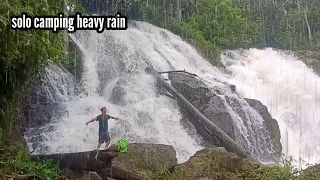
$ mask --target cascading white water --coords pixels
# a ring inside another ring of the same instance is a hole
[[[226,96],[236,101],[234,105],[240,105],[236,107],[225,102],[227,108],[240,135],[236,136],[236,141],[247,149],[256,157],[263,160],[262,156],[273,153],[271,145],[267,142],[268,135],[262,125],[263,118],[253,110],[243,98],[231,92],[226,86],[229,77],[200,56],[193,47],[181,40],[181,38],[165,30],[143,22],[133,22],[127,31],[109,31],[99,34],[94,31],[80,31],[70,36],[79,47],[84,55],[84,69],[82,82],[84,90],[78,95],[71,95],[70,100],[64,102],[68,114],[43,128],[51,129],[40,132],[42,139],[35,143],[41,143],[41,147],[46,147],[46,149],[36,148],[34,153],[40,153],[45,154],[63,152],[77,152],[95,149],[98,141],[98,123],[93,123],[85,127],[86,122],[100,114],[99,108],[106,105],[110,115],[117,116],[124,120],[117,121],[110,120],[109,127],[112,143],[121,138],[128,138],[130,142],[141,142],[171,144],[176,149],[179,162],[184,162],[199,149],[204,148],[200,145],[202,140],[193,129],[189,133],[180,122],[182,116],[176,101],[165,96],[158,95],[153,77],[143,72],[146,67],[151,66],[159,71],[178,70],[184,69],[198,75],[209,87],[217,88],[224,94],[220,96],[225,100]],[[34,148],[32,137],[26,137],[29,146]],[[239,109],[244,112],[241,116],[237,113]]]
[[[271,49],[260,50],[256,49],[251,49],[241,52],[229,51],[222,55],[222,61],[226,67],[232,74],[224,79],[229,79],[229,82],[236,85],[238,90],[246,97],[259,100],[267,106],[272,116],[278,121],[280,128],[282,145],[284,146],[283,151],[287,156],[292,156],[297,161],[293,163],[303,169],[308,164],[319,163],[320,159],[320,136],[319,132],[320,124],[320,77],[314,73],[301,61],[293,55]]]
[[[159,49],[166,52],[157,53],[153,48],[152,41],[156,41],[162,35],[159,29],[145,23],[138,24],[144,29],[139,30],[135,28],[130,29],[127,31],[111,31],[100,34],[93,31],[83,31],[71,36],[81,50],[84,55],[84,67],[83,80],[84,92],[77,96],[73,96],[72,100],[64,102],[66,106],[67,115],[58,120],[54,123],[46,126],[55,126],[54,131],[40,131],[42,138],[40,147],[48,147],[44,150],[39,148],[34,151],[35,154],[39,153],[44,154],[62,152],[76,152],[96,149],[98,141],[98,123],[93,123],[87,126],[84,124],[101,113],[99,110],[102,106],[106,106],[110,115],[123,119],[118,121],[110,120],[109,124],[109,128],[113,143],[120,138],[128,138],[130,142],[138,142],[157,143],[173,145],[177,152],[177,157],[179,162],[185,161],[198,150],[202,149],[201,142],[201,138],[194,132],[188,132],[180,122],[182,116],[175,101],[165,96],[158,96],[156,88],[154,85],[155,81],[153,77],[144,72],[145,67],[150,63],[158,69],[166,70],[171,69],[170,63],[164,61],[165,56],[159,54],[163,53],[173,55],[170,51],[171,45]],[[121,81],[121,87],[126,94],[122,97],[126,105],[117,105],[117,102],[112,103],[113,93],[113,89]],[[162,46],[166,40],[161,40],[153,45]],[[31,148],[33,143],[31,138],[25,137]],[[177,56],[174,58],[187,59],[176,52],[180,57]],[[148,33],[142,32],[147,30],[155,31]],[[150,37],[149,36],[153,33],[158,33]]]

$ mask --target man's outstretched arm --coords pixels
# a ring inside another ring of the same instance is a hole
[[[118,120],[119,118],[118,117],[114,117],[109,115],[111,119],[113,119]]]
[[[88,124],[97,120],[96,116],[95,118],[92,119],[85,124],[88,125]]]

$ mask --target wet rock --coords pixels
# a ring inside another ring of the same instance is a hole
[[[109,99],[109,101],[111,101],[113,103],[117,105],[124,106],[126,103],[124,98],[126,94],[126,92],[125,90],[122,86],[122,85],[126,85],[126,82],[123,80],[119,80],[116,84],[114,88],[112,89],[112,93]]]
[[[66,168],[61,170],[63,171],[62,172],[63,176],[59,177],[61,178],[61,180],[64,178],[65,179],[72,180],[76,180],[84,176],[85,174],[85,173],[81,171],[80,172],[69,170],[71,169]],[[59,178],[55,179],[57,180]]]
[[[174,174],[180,177],[185,180],[191,180],[207,178],[214,176],[220,179],[227,179],[228,176],[232,177],[231,173],[236,173],[236,172],[243,162],[243,158],[238,157],[234,154],[227,151],[223,148],[215,148],[213,149],[204,149],[197,152],[186,162],[178,165],[174,167]]]
[[[105,168],[100,173],[102,177],[108,176],[117,179],[140,180],[147,179],[151,179],[152,173],[158,170],[162,169],[166,167],[172,167],[177,164],[177,161],[175,149],[172,146],[159,144],[129,144],[127,153],[119,153],[119,155],[112,160],[111,169]],[[101,174],[105,174],[104,176]]]
[[[280,129],[277,121],[274,119],[272,117],[268,111],[267,107],[264,105],[259,101],[258,100],[245,98],[249,105],[259,112],[259,114],[263,116],[265,126],[267,127],[267,131],[270,133],[272,140],[270,141],[273,145],[275,148],[276,152],[276,156],[280,157],[282,152],[282,146],[280,141],[281,137]]]
[[[287,175],[283,173],[283,169],[279,167],[275,166],[264,166],[257,162],[247,158],[242,158],[232,153],[221,147],[219,148],[211,148],[203,149],[197,152],[186,162],[175,166],[168,179],[198,180],[232,180],[255,179],[283,179],[287,178]]]
[[[55,120],[58,119],[67,113],[66,109],[62,102],[69,100],[71,95],[74,93],[74,88],[73,84],[74,80],[72,74],[62,67],[58,66],[53,66],[48,69],[44,75],[44,79],[37,85],[32,87],[30,91],[27,96],[27,100],[24,106],[23,111],[24,115],[22,121],[22,126],[21,128],[23,132],[28,128],[38,128],[50,123]]]
[[[96,172],[92,171],[85,172],[83,171],[73,171],[69,169],[63,169],[62,171],[63,177],[69,180],[102,180],[101,178]]]
[[[230,85],[230,89],[233,90],[231,91],[235,93],[236,91],[236,86],[234,85]]]
[[[172,73],[169,77],[171,81],[172,86],[176,88],[185,98],[189,100],[189,102],[210,120],[215,124],[233,139],[235,138],[234,127],[233,123],[232,118],[226,107],[222,98],[215,91],[211,90],[205,85],[203,83],[192,76],[186,75],[179,73]],[[220,142],[217,138],[213,143],[217,146],[221,146],[223,142]],[[198,130],[204,132],[205,132],[205,129],[198,127],[204,130]],[[188,120],[195,118],[191,117]],[[218,91],[218,89],[215,90]]]
[[[68,178],[64,176],[59,176],[54,179],[56,180],[68,180]]]

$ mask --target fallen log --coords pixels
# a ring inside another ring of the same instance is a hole
[[[219,138],[223,142],[222,145],[224,147],[229,151],[234,153],[242,157],[247,158],[254,160],[253,158],[249,156],[247,152],[241,147],[231,138],[223,131],[212,122],[208,119],[200,112],[183,96],[173,87],[160,76],[156,71],[149,67],[145,69],[146,72],[154,76],[157,80],[159,88],[164,88],[176,98],[177,102],[181,104],[188,112],[192,114],[204,124],[208,127],[209,127],[208,132],[211,135],[213,135]]]
[[[44,155],[34,155],[33,158],[37,158],[50,159],[59,164],[60,169],[63,171],[63,175],[70,179],[91,179],[89,178],[80,178],[86,175],[82,172],[94,171],[103,179],[105,179],[134,180],[151,180],[152,178],[153,172],[167,168],[173,168],[177,163],[176,152],[173,146],[161,144],[132,143],[128,145],[128,151],[125,153],[119,153],[119,151],[114,144],[107,150],[100,151],[97,160],[95,159],[96,151],[91,151],[72,153]],[[88,176],[92,178],[92,176]]]
[[[172,95],[164,89],[166,91],[161,91],[160,94],[164,95],[172,99],[175,99],[173,95]]]
[[[180,72],[195,76],[198,76],[196,74],[190,73],[186,71],[185,72],[185,68],[184,70],[179,70],[171,71],[157,72],[159,74],[169,73]]]
[[[96,171],[105,168],[109,167],[110,164],[113,157],[117,156],[118,152],[113,149],[111,150],[105,150],[99,151],[99,153],[96,161],[95,157],[97,153],[97,150],[91,151],[80,152],[74,153],[52,154],[48,155],[34,155],[33,158],[47,159],[51,159],[55,163],[59,164],[59,167],[62,169],[67,168],[71,170],[78,171],[83,171],[81,170],[90,171]]]

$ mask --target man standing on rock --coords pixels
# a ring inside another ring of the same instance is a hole
[[[107,112],[107,111],[106,107],[102,107],[101,110],[102,114],[101,114],[87,122],[86,125],[87,125],[92,122],[97,121],[99,121],[99,140],[97,150],[97,154],[98,156],[98,151],[101,146],[101,144],[105,142],[106,144],[106,149],[110,148],[109,147],[110,141],[111,140],[110,136],[108,132],[108,121],[110,118],[113,119],[117,120],[120,118],[109,116],[111,115],[106,114]],[[97,159],[97,156],[96,157]]]

